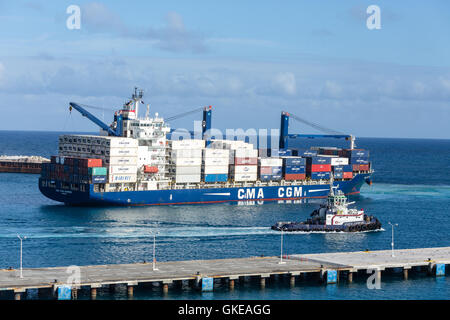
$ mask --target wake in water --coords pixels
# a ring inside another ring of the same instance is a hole
[[[374,183],[371,187],[367,188],[362,191],[362,195],[365,196],[376,199],[384,199],[396,197],[430,197],[435,198],[450,199],[450,186],[446,185],[439,186],[433,185],[412,185],[390,184],[380,184]]]

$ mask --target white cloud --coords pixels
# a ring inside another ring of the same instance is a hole
[[[286,72],[282,73],[278,73],[275,77],[274,80],[274,84],[275,88],[279,89],[283,93],[289,95],[295,95],[296,93],[296,79],[294,74],[290,72]]]

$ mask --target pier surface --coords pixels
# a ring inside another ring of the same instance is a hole
[[[167,285],[177,281],[190,280],[199,281],[204,277],[227,279],[234,285],[234,280],[240,277],[248,277],[255,276],[264,279],[274,275],[289,275],[294,278],[303,273],[317,273],[322,275],[328,270],[351,272],[367,269],[385,270],[387,268],[402,268],[406,270],[416,267],[426,267],[430,270],[438,264],[450,264],[450,247],[443,247],[439,248],[428,248],[395,250],[395,257],[391,256],[391,250],[373,251],[291,255],[282,259],[284,263],[280,264],[280,257],[260,257],[208,260],[158,262],[156,266],[158,270],[153,270],[152,263],[121,264],[113,265],[80,266],[80,282],[78,287],[87,286],[95,289],[107,285],[125,284],[130,287],[143,283],[152,283],[159,282],[167,289]],[[10,290],[18,293],[22,293],[29,289],[53,288],[54,289],[67,283],[69,277],[74,274],[68,271],[67,267],[53,267],[51,268],[41,268],[23,269],[23,278],[20,278],[20,270],[0,270],[0,290]]]

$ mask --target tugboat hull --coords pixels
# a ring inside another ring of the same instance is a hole
[[[310,224],[302,222],[286,222],[288,223],[279,222],[270,228],[273,230],[288,232],[358,232],[373,231],[381,229],[381,224],[377,218],[373,217],[368,217],[367,221],[362,222],[352,223],[348,223],[341,225]]]

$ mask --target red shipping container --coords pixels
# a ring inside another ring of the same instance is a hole
[[[87,165],[88,169],[90,167],[102,167],[102,159],[87,159]]]
[[[144,168],[144,173],[157,173],[158,171],[158,167],[153,166],[149,166],[145,165]]]
[[[260,169],[260,173],[263,175],[272,175],[272,167],[266,166],[261,166]]]
[[[343,179],[352,179],[353,177],[353,173],[351,172],[344,172],[343,175]]]
[[[369,171],[370,166],[368,165],[370,164],[354,164],[353,167],[353,171]]]
[[[312,164],[310,170],[312,172],[330,172],[331,170],[331,165],[329,164]]]
[[[257,165],[258,161],[257,157],[247,158],[239,158],[237,157],[233,160],[235,160],[235,165]]]
[[[284,179],[287,180],[304,180],[306,178],[306,174],[285,174]]]

